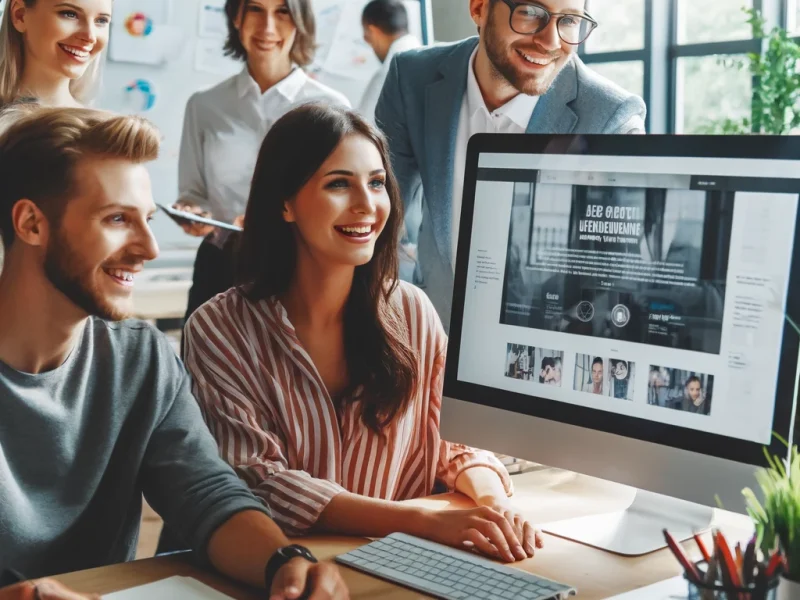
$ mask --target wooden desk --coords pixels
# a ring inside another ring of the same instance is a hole
[[[518,563],[514,566],[577,586],[581,598],[602,599],[660,581],[679,574],[677,563],[666,550],[635,558],[625,558],[552,536],[545,536],[545,547],[532,559]],[[618,510],[629,503],[632,491],[591,478],[544,468],[539,471],[514,477],[516,491],[514,502],[528,518],[537,523]],[[145,560],[59,576],[58,580],[78,591],[103,594],[147,583],[175,575],[192,576],[238,600],[257,600],[265,597],[234,584],[217,575],[200,571],[179,555]],[[409,600],[425,596],[342,567],[343,574],[353,599],[374,600]],[[310,548],[321,559],[329,559],[369,542],[363,539],[343,537],[316,536],[297,540]],[[721,512],[717,523],[731,539],[745,539],[750,529],[747,517]],[[442,510],[469,506],[469,500],[455,493],[410,502]],[[697,547],[687,542],[686,547],[692,556],[698,557]]]

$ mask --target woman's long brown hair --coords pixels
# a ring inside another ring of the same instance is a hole
[[[256,166],[245,216],[245,225],[238,251],[237,284],[249,300],[258,301],[284,294],[292,283],[297,255],[294,227],[283,219],[285,201],[290,201],[313,176],[346,136],[359,135],[369,139],[380,152],[386,171],[386,187],[391,207],[387,222],[375,245],[375,252],[369,263],[356,267],[353,285],[345,310],[344,323],[344,345],[350,380],[343,403],[359,403],[360,416],[365,425],[376,432],[382,431],[407,405],[417,384],[418,377],[416,356],[410,345],[407,330],[401,317],[402,306],[390,300],[398,280],[398,243],[403,221],[402,206],[396,180],[391,171],[388,151],[383,136],[355,112],[321,104],[308,104],[292,110],[273,125],[262,144]]]

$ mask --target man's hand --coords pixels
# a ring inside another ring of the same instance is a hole
[[[100,600],[100,595],[89,595],[79,594],[68,589],[56,581],[47,579],[42,579],[37,581],[29,581],[23,582],[7,587],[0,589],[0,600]]]
[[[213,232],[215,228],[212,226],[188,221],[180,224],[185,233],[197,237],[204,237]],[[190,203],[184,202],[178,202],[173,205],[173,209],[194,214],[206,218],[211,218],[211,213],[196,206]]]
[[[305,600],[348,600],[350,596],[338,570],[334,565],[324,562],[312,563],[302,558],[296,558],[289,561],[276,573],[270,593],[270,600],[296,600],[301,598]]]

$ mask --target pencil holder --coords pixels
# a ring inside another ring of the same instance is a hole
[[[695,582],[684,574],[688,584],[688,600],[776,600],[778,585],[781,579],[776,576],[765,582],[754,583],[743,587],[724,586],[720,581],[710,582]],[[707,564],[704,560],[695,564],[704,580],[707,572]]]

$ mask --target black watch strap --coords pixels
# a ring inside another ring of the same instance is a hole
[[[293,544],[278,549],[269,560],[265,568],[265,585],[268,592],[271,591],[273,581],[276,574],[286,563],[295,558],[302,558],[312,563],[317,563],[318,561],[313,555],[308,548],[297,544]]]

